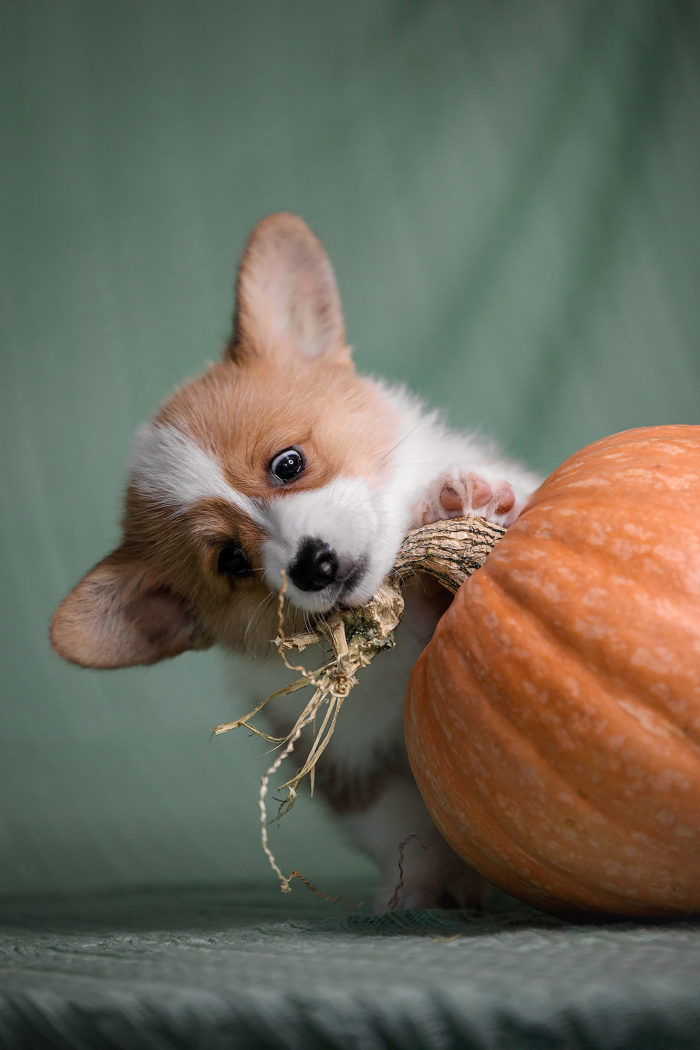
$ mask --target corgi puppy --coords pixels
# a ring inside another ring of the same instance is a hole
[[[233,330],[222,359],[177,391],[137,433],[126,491],[121,544],[86,574],[55,610],[50,637],[57,654],[84,667],[114,668],[153,663],[186,651],[214,646],[258,657],[255,701],[275,690],[285,674],[273,645],[282,569],[288,580],[285,632],[289,634],[339,605],[356,606],[369,599],[391,569],[405,532],[438,519],[475,513],[507,527],[516,517],[540,479],[472,436],[450,431],[407,392],[355,373],[333,270],[322,245],[301,218],[284,213],[267,217],[254,228],[239,266]],[[431,823],[409,770],[403,738],[403,701],[410,671],[450,598],[426,577],[405,584],[406,612],[397,632],[397,647],[374,661],[351,695],[316,773],[316,784],[355,842],[375,860],[383,876],[375,898],[376,909],[475,904],[483,892],[480,878],[452,852]],[[270,717],[286,732],[278,707]]]

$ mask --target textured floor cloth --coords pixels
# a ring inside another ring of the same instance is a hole
[[[686,923],[667,925],[622,924],[575,926],[504,901],[488,913],[404,912],[382,917],[319,902],[300,886],[286,898],[271,888],[147,891],[68,898],[6,900],[0,907],[0,1047],[133,1050],[287,1047],[302,1050],[326,1048],[526,1048],[668,1050],[700,1046],[700,926]]]

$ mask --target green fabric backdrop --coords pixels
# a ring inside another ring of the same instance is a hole
[[[271,878],[259,847],[255,792],[265,761],[258,741],[228,735],[205,751],[209,728],[238,710],[222,659],[209,652],[143,671],[95,674],[63,665],[48,649],[47,622],[59,597],[116,541],[120,498],[132,432],[173,387],[215,357],[227,331],[236,259],[254,222],[268,212],[289,208],[305,216],[325,242],[335,264],[359,366],[407,382],[460,425],[482,427],[543,472],[602,434],[641,424],[699,421],[700,100],[698,4],[673,0],[481,2],[230,2],[175,0],[2,0],[0,46],[2,125],[2,504],[2,679],[0,891],[51,890]],[[318,804],[303,801],[274,836],[279,859],[332,890],[370,870],[344,846]]]

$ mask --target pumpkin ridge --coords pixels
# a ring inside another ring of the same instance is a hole
[[[508,531],[508,535],[515,534],[518,543],[530,543],[534,540],[545,541],[559,552],[584,553],[607,565],[619,564],[619,556],[604,543],[591,541],[588,531],[578,530],[575,536],[569,537],[564,529],[564,535],[555,535],[554,530],[545,532],[532,523],[527,514],[528,510],[540,512],[553,522],[563,503],[568,509],[578,501],[572,499],[560,500],[551,500],[547,503],[529,504]],[[665,537],[669,545],[679,543],[678,516],[682,516],[688,519],[689,527],[688,532],[700,541],[700,529],[698,525],[697,512],[674,512],[675,533],[673,537]],[[676,600],[685,601],[692,610],[697,610],[696,598],[688,595],[687,587],[666,576],[666,591]],[[582,498],[580,515],[569,514],[570,519],[590,523],[593,516],[586,512],[586,503]],[[502,550],[497,543],[488,559],[489,566],[499,560],[499,554]],[[664,577],[654,576],[654,590],[658,593],[664,582]],[[601,516],[592,520],[610,523],[612,515]],[[610,506],[616,511],[620,505],[610,499]],[[632,564],[639,564],[640,559],[636,558]],[[507,556],[500,553],[500,557]],[[698,498],[700,504],[700,492]]]
[[[581,499],[579,512],[574,514],[580,501],[570,498],[528,505],[517,520],[508,528],[508,533],[514,532],[520,543],[526,537],[543,537],[566,548],[576,544],[576,549],[584,549],[594,555],[608,559],[611,563],[620,562],[614,544],[627,539],[633,547],[637,538],[629,530],[630,524],[626,512],[634,501],[625,498],[622,513],[619,500],[610,499],[600,514],[587,513],[585,499]],[[694,542],[698,547],[698,557],[700,561],[700,532],[697,509],[673,509],[674,531],[652,536],[659,528],[655,518],[667,510],[657,504],[639,504],[641,511],[635,520],[637,526],[648,531],[650,545],[672,548],[680,542]],[[639,564],[645,557],[653,563],[654,549],[637,555],[629,563]],[[606,530],[610,536],[603,540],[593,532],[595,527]],[[670,587],[687,595],[687,589],[672,579]],[[547,524],[543,529],[541,518],[547,515]],[[622,531],[617,524],[620,518],[625,522]],[[498,548],[496,544],[489,560]],[[700,586],[695,592],[700,598]],[[662,577],[654,576],[660,582]]]
[[[556,779],[563,793],[576,795],[576,806],[578,810],[584,809],[595,818],[600,818],[606,823],[628,831],[635,831],[653,846],[648,830],[642,825],[632,825],[627,815],[609,811],[609,796],[602,791],[594,792],[589,783],[585,784],[585,791],[572,782],[565,772],[554,764],[551,753],[535,746],[530,738],[524,739],[522,728],[505,714],[501,708],[491,709],[490,716],[499,723],[500,739],[510,737],[520,752],[534,755],[536,760],[524,763],[533,769],[545,764],[552,779]],[[478,795],[483,812],[489,815],[494,825],[503,828],[503,811],[492,804],[490,796],[479,791]],[[529,852],[526,842],[522,839],[520,822],[511,817],[511,828],[517,829],[517,835],[510,831],[510,838],[533,862],[538,860],[537,856]],[[498,700],[499,690],[490,688],[485,682],[478,683],[491,700]],[[569,873],[574,869],[561,862],[549,858],[549,863],[558,870]],[[443,748],[448,751],[458,760],[458,751],[443,740]],[[592,878],[592,885],[600,884],[600,879]],[[467,662],[462,662],[462,667],[467,666]]]
[[[478,687],[486,693],[490,701],[489,717],[500,720],[501,726],[507,726],[513,739],[522,740],[527,733],[530,750],[570,793],[572,789],[586,792],[583,802],[590,802],[592,810],[600,814],[604,813],[605,819],[616,826],[634,830],[653,840],[653,832],[643,814],[633,805],[635,820],[627,812],[630,808],[630,803],[626,804],[623,812],[610,811],[609,800],[604,783],[598,789],[590,778],[578,785],[572,785],[571,775],[558,759],[563,752],[552,749],[543,751],[533,745],[526,722],[510,718],[499,703],[503,690],[499,685],[494,674],[479,675],[473,665],[462,652],[459,645],[459,637],[445,638],[445,631],[453,632],[449,609],[442,620],[441,639],[461,665],[476,679]],[[587,689],[588,702],[592,696],[597,712],[607,708],[618,715],[619,721],[634,727],[634,737],[639,734],[639,723],[629,712],[620,708],[616,698],[600,685],[600,676],[578,661],[578,655],[574,652],[579,668],[593,687]],[[544,645],[556,654],[560,648],[558,636],[552,634],[532,610],[527,608],[526,612],[531,626],[538,632],[537,644],[530,648],[529,652],[541,652]],[[512,605],[510,596],[489,576],[489,583],[497,589],[507,604]],[[638,760],[644,769],[646,780],[655,773],[644,766],[643,754]],[[593,735],[587,746],[594,747],[599,746]],[[603,692],[603,699],[596,702],[595,695]],[[688,757],[697,761],[694,753],[684,757],[687,765]],[[676,770],[681,775],[680,763],[676,764]],[[495,604],[491,593],[490,602],[492,609]],[[501,612],[499,619],[504,619],[507,614]],[[552,660],[549,654],[543,663]],[[478,627],[472,634],[479,636]],[[696,811],[700,812],[700,800]],[[465,594],[465,605],[469,594]],[[522,607],[518,605],[518,615]],[[526,698],[524,689],[521,695]],[[599,721],[596,713],[595,723]],[[673,742],[678,743],[674,735]],[[570,758],[567,765],[570,770]]]
[[[617,683],[627,693],[633,692],[635,701],[649,712],[650,716],[663,724],[660,728],[668,731],[676,742],[684,741],[700,759],[700,729],[695,730],[690,726],[679,725],[677,719],[682,723],[687,721],[680,712],[676,715],[647,689],[642,692],[639,688],[639,673],[623,658],[614,659],[604,643],[591,637],[591,649],[587,652],[581,650],[581,643],[567,617],[554,628],[550,623],[552,611],[551,606],[544,606],[541,594],[533,594],[530,585],[511,573],[508,561],[490,556],[487,575],[491,581],[521,609],[525,610],[540,623],[548,638],[566,649],[567,655],[595,678],[598,673],[589,666],[592,661],[600,665],[602,656],[607,656],[606,678]],[[656,603],[655,618],[675,627],[674,619]],[[676,602],[674,597],[674,606],[686,605],[696,616],[696,603],[686,598],[682,602]],[[574,548],[566,545],[571,556],[584,560],[583,555]],[[677,618],[684,627],[688,621],[681,608]],[[585,550],[585,561],[590,562],[589,552]],[[583,571],[576,571],[577,578],[583,578]],[[548,537],[546,542],[548,547],[551,541]],[[655,595],[658,589],[654,586]]]
[[[579,902],[580,907],[600,907],[602,900],[609,914],[616,914],[615,908],[608,905],[611,897],[620,901],[620,913],[638,904],[641,911],[644,901],[639,897],[604,884],[595,872],[586,877],[574,863],[567,864],[536,852],[521,837],[521,823],[512,819],[504,830],[502,811],[494,808],[488,795],[478,790],[476,801],[478,809],[477,822],[488,824],[493,830],[487,839],[495,843],[504,832],[508,839],[508,848],[535,870],[532,874],[519,876],[531,889],[530,899],[547,900],[549,909],[557,899],[555,893],[547,891],[546,880],[576,875],[577,886],[585,891],[584,899]],[[512,893],[513,888],[497,878],[502,861],[496,849],[490,850],[483,845],[484,835],[479,843],[467,832],[468,847],[450,836],[450,828],[454,826],[454,820],[441,822],[439,811],[432,810],[432,815],[443,835],[458,853],[467,854],[472,863],[494,883]],[[589,797],[583,799],[578,796],[577,807],[583,804],[606,822],[629,829],[629,823],[620,823],[594,805]],[[521,734],[514,731],[514,739],[539,755],[529,740],[525,741]],[[429,674],[426,658],[422,655],[417,665],[420,671]],[[512,723],[499,712],[501,723],[513,728]],[[455,761],[459,762],[459,752],[452,748],[448,748]],[[441,735],[442,748],[446,747],[445,737]],[[570,791],[570,784],[564,781],[564,787]],[[518,871],[525,869],[521,862]],[[563,779],[557,771],[557,779]],[[443,725],[437,720],[441,730]],[[483,861],[480,865],[477,856]]]
[[[584,472],[609,477],[615,474],[617,467],[638,466],[641,452],[647,463],[651,457],[663,457],[663,462],[658,464],[661,471],[673,469],[676,456],[683,458],[694,455],[697,461],[696,468],[700,472],[700,425],[677,424],[662,427],[647,427],[633,428],[608,437],[598,439],[586,447],[573,453],[555,469],[530,503],[537,502],[537,495],[543,488],[548,492],[554,486],[562,490],[568,488],[570,480]],[[663,435],[658,434],[659,429],[666,431]]]

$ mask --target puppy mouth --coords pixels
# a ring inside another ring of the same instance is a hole
[[[293,577],[289,578],[290,588],[288,596],[293,605],[311,615],[324,615],[335,609],[356,606],[372,596],[368,592],[367,580],[369,575],[370,561],[369,555],[365,554],[355,559],[341,558],[336,578],[321,589],[307,589],[298,586]],[[277,591],[279,584],[272,583],[272,588]]]
[[[367,557],[362,557],[356,562],[348,573],[340,583],[340,589],[334,604],[338,604],[342,605],[343,601],[362,580],[367,570]]]
[[[337,609],[352,607],[366,600],[366,596],[353,600],[353,593],[362,582],[367,572],[368,564],[368,559],[364,557],[352,564],[346,574],[329,585],[324,590],[317,592],[316,602],[310,611],[323,615]]]

